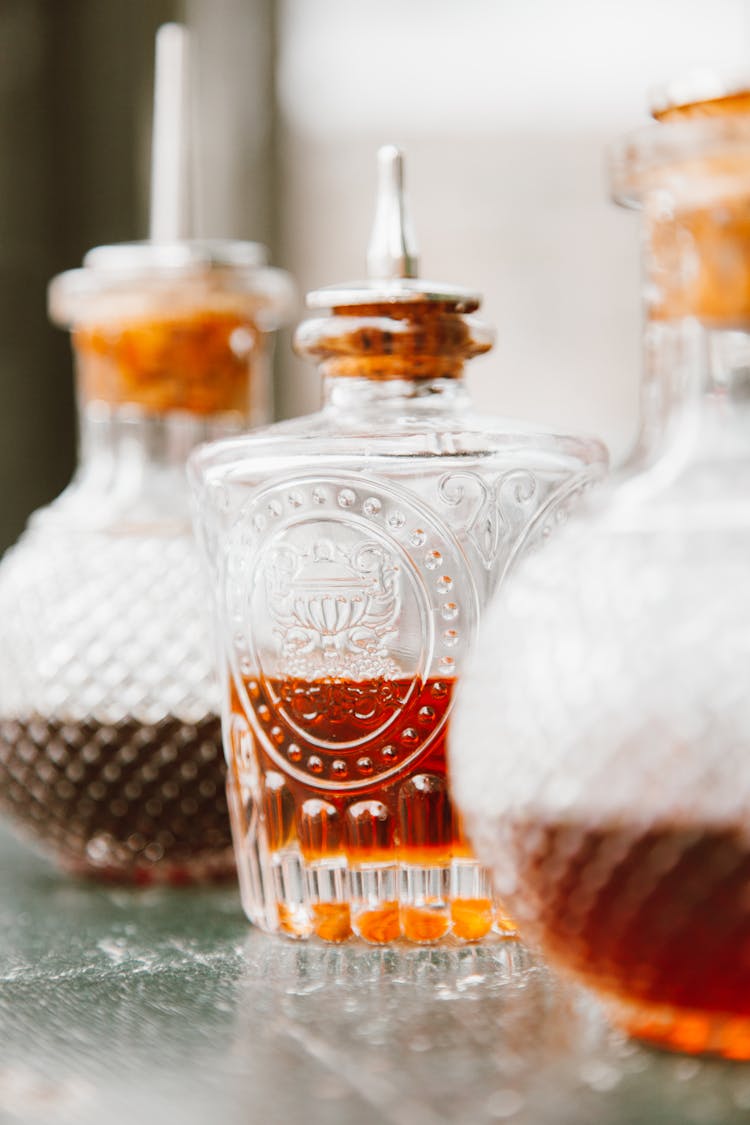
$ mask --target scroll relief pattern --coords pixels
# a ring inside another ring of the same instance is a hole
[[[490,478],[465,470],[445,474],[438,483],[438,496],[442,503],[455,511],[455,523],[461,517],[465,535],[486,570],[498,572],[498,577],[502,577],[522,550],[532,546],[549,535],[553,526],[562,523],[586,490],[601,477],[601,468],[597,466],[575,475],[568,473],[545,479],[526,469],[512,469]]]
[[[485,568],[491,571],[511,548],[537,510],[540,485],[534,473],[524,469],[514,469],[501,474],[494,478],[485,478],[474,472],[463,470],[445,474],[438,483],[438,497],[447,507],[461,511],[467,537]]]

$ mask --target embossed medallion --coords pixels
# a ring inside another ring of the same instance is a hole
[[[256,494],[242,511],[231,536],[226,561],[226,606],[233,637],[234,688],[262,749],[285,773],[311,786],[329,790],[365,788],[406,768],[428,749],[445,725],[447,711],[424,706],[423,689],[428,680],[451,679],[477,625],[478,601],[474,582],[456,535],[414,494],[390,484],[345,473],[283,480]]]

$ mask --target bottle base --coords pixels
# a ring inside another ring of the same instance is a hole
[[[226,771],[222,748],[219,716],[211,713],[192,723],[171,715],[151,726],[133,718],[107,724],[93,718],[75,721],[34,714],[24,718],[0,716],[0,810],[23,838],[66,873],[100,881],[135,885],[204,883],[233,878],[235,870],[225,792]]]
[[[312,916],[293,914],[279,907],[277,926],[269,925],[264,919],[245,911],[249,920],[265,932],[275,934],[292,941],[320,944],[350,944],[366,946],[386,946],[392,944],[431,947],[454,947],[490,942],[513,942],[518,940],[518,932],[508,919],[486,921],[486,912],[482,911],[478,920],[468,929],[456,928],[451,919],[408,908],[399,910],[398,904],[355,916],[349,904],[326,904],[312,909]],[[465,917],[463,906],[459,903],[459,912]]]
[[[631,1036],[661,1049],[695,1055],[707,1054],[740,1061],[750,1061],[750,1017],[723,1012],[710,1012],[697,1009],[644,1003],[637,1001],[619,999],[604,1001],[611,1019]]]
[[[238,869],[243,905],[248,918],[262,929],[299,941],[315,939],[337,944],[357,940],[374,946],[398,942],[423,945],[474,943],[488,939],[506,940],[518,937],[515,925],[491,893],[487,871],[475,860],[462,858],[432,865],[398,862],[353,865],[343,858],[309,862],[295,849],[269,854],[246,845],[239,854]]]
[[[67,875],[93,882],[137,887],[158,886],[183,886],[217,884],[236,881],[236,868],[232,848],[205,856],[195,855],[183,861],[156,862],[152,864],[138,863],[130,865],[108,864],[94,864],[85,860],[58,856],[51,857],[60,871]]]

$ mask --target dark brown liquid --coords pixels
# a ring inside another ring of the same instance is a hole
[[[149,727],[133,719],[107,725],[93,721],[66,723],[37,716],[27,720],[0,720],[0,808],[66,869],[99,877],[140,882],[182,882],[221,878],[233,873],[233,863],[225,790],[225,770],[219,716],[210,715],[193,724],[169,717]]]
[[[715,1049],[739,1057],[750,1052],[750,1027],[744,1028],[744,1048],[732,1034],[733,1021],[750,1020],[750,834],[732,828],[661,826],[646,829],[618,825],[590,829],[581,824],[548,822],[516,825],[514,843],[529,929],[552,958],[570,969],[595,988],[626,1003],[630,1012],[674,1010],[674,1020],[665,1022],[663,1033],[634,1016],[636,1033],[688,1050],[686,1026],[678,1014],[687,1012],[696,1050],[714,1049],[709,1042],[700,1042],[715,1016],[727,1020],[730,1031]]]

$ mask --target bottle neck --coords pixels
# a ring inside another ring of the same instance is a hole
[[[641,428],[632,462],[641,469],[667,457],[675,463],[698,462],[750,461],[750,331],[707,328],[695,319],[649,322],[645,336],[644,377],[641,396]]]
[[[403,415],[455,414],[467,410],[470,405],[470,397],[463,376],[428,378],[393,378],[385,379],[327,374],[323,379],[323,409],[351,418],[382,415]]]
[[[118,321],[76,327],[73,332],[78,409],[79,467],[59,506],[67,511],[75,507],[77,519],[88,506],[97,509],[97,519],[156,521],[187,518],[190,512],[184,466],[189,454],[199,443],[229,436],[268,420],[268,339],[251,321],[245,310],[195,307],[180,316]]]
[[[198,415],[183,411],[152,414],[130,405],[96,402],[78,403],[79,463],[72,484],[63,496],[65,510],[72,508],[94,522],[115,522],[119,519],[140,522],[189,520],[190,511],[185,465],[190,452],[200,443],[233,435],[245,428],[245,419],[238,413]]]

